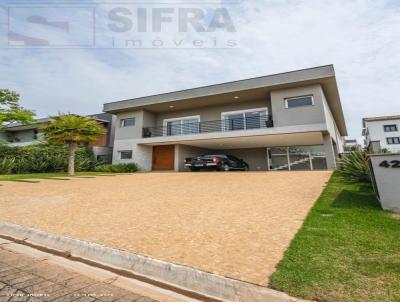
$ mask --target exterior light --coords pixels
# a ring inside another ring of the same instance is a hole
[[[172,105],[168,107],[171,108],[171,109],[176,107]]]
[[[239,99],[241,97],[237,96],[234,96],[234,99]]]

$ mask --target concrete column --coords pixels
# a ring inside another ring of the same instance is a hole
[[[323,139],[324,147],[326,155],[327,165],[328,169],[335,169],[336,167],[336,159],[335,155],[334,146],[330,134],[323,134]]]
[[[180,152],[180,145],[176,144],[175,145],[175,149],[174,166],[174,170],[175,172],[179,172],[180,168],[180,161],[184,159],[181,159]]]

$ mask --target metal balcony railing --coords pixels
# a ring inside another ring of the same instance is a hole
[[[271,115],[265,115],[263,116],[220,120],[199,122],[185,122],[185,120],[180,120],[179,124],[171,123],[165,126],[151,127],[143,128],[143,138],[170,136],[174,136],[191,135],[204,133],[221,132],[244,130],[250,130],[273,127],[273,121]]]

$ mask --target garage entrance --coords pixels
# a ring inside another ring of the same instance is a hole
[[[174,170],[175,158],[175,146],[173,145],[161,145],[159,146],[153,146],[153,147],[152,170],[156,171],[169,170]]]

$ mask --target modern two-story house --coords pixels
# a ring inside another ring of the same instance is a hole
[[[116,114],[115,138],[113,146],[113,163],[137,162],[144,171],[168,170],[185,171],[184,162],[185,158],[209,154],[229,154],[245,160],[253,171],[299,170],[315,170],[332,169],[336,167],[336,160],[343,151],[343,138],[347,133],[333,65],[325,66],[215,85],[104,104],[104,112]]]
[[[393,116],[385,116],[371,117],[363,118],[363,135],[365,139],[365,144],[369,151],[374,153],[378,153],[385,149],[392,152],[400,152],[400,115]]]

